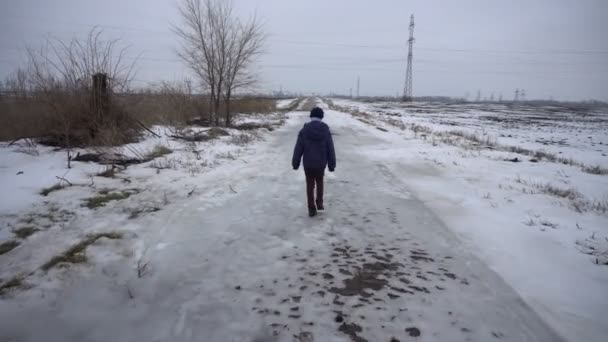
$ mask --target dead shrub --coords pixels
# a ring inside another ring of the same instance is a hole
[[[93,28],[85,39],[74,38],[70,40],[48,39],[40,49],[27,48],[28,68],[26,75],[27,95],[18,100],[2,101],[2,106],[9,106],[10,114],[3,119],[11,121],[2,127],[10,127],[11,135],[21,135],[29,137],[41,137],[40,143],[48,145],[68,148],[80,146],[101,145],[117,145],[132,141],[137,137],[138,125],[113,99],[114,95],[127,89],[133,75],[132,70],[133,64],[124,63],[125,48],[119,49],[118,40],[103,40],[101,30]]]

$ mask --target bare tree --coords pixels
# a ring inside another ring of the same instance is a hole
[[[220,108],[222,99],[226,105],[225,124],[230,125],[230,100],[235,90],[253,84],[254,79],[247,70],[261,52],[264,40],[260,23],[254,15],[245,23],[235,16],[231,2],[222,0],[183,0],[178,10],[183,22],[173,27],[174,31],[183,43],[178,55],[197,76],[201,84],[209,93],[210,98],[209,105],[210,114],[214,123],[219,126]]]
[[[236,90],[252,86],[257,80],[250,67],[261,53],[265,42],[265,37],[260,24],[256,16],[252,16],[245,24],[240,22],[235,26],[231,32],[231,37],[227,55],[226,77],[224,83],[223,96],[225,104],[225,125],[230,126],[231,122],[230,101],[233,94]]]
[[[27,52],[29,61],[29,82],[35,95],[46,104],[52,117],[53,126],[60,131],[51,134],[61,138],[60,144],[70,148],[75,142],[71,140],[76,137],[81,140],[88,135],[92,139],[102,125],[118,124],[123,118],[118,116],[110,120],[99,116],[92,106],[93,74],[104,74],[108,81],[108,95],[127,90],[134,75],[134,68],[136,57],[131,63],[126,62],[127,47],[121,47],[118,40],[103,40],[103,31],[97,28],[93,28],[85,39],[74,38],[68,41],[50,38],[46,42],[40,49],[28,48]]]

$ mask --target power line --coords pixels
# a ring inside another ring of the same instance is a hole
[[[502,54],[531,54],[535,55],[542,54],[549,54],[553,55],[557,54],[588,55],[608,55],[608,50],[567,50],[563,49],[525,50],[503,50],[481,49],[443,48],[431,48],[419,47],[418,50],[427,51],[465,53],[479,53]],[[383,49],[402,50],[404,48],[398,45],[357,44],[337,42],[321,42],[301,40],[283,39],[268,39],[269,42],[283,43],[301,45],[307,45],[330,46],[358,48]],[[157,35],[162,35],[173,36],[172,32],[157,30],[146,28],[130,26],[109,25],[101,24],[95,25],[65,21],[61,22],[54,22],[63,25],[69,25],[93,28],[97,27],[115,30],[135,31]],[[46,18],[30,18],[18,16],[10,19],[20,18],[26,20],[46,21],[51,22]]]

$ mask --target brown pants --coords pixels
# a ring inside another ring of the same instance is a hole
[[[305,170],[307,194],[308,208],[316,208],[323,207],[323,195],[324,183],[323,185],[324,170]],[[315,184],[316,186],[316,202],[315,199],[314,194]]]

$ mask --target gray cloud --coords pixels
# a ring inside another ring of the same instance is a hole
[[[261,90],[277,90],[282,86],[284,90],[325,93],[329,92],[348,93],[359,75],[361,79],[361,93],[367,95],[396,95],[403,88],[409,15],[414,12],[416,19],[414,58],[414,95],[475,96],[479,89],[486,96],[503,94],[504,98],[512,98],[515,87],[525,89],[529,98],[587,99],[594,98],[608,100],[608,41],[605,37],[608,25],[604,17],[608,10],[608,2],[600,0],[469,1],[337,0],[327,1],[235,0],[235,7],[240,14],[247,15],[255,11],[263,18],[269,37],[266,54],[260,60]],[[62,38],[85,34],[91,25],[100,25],[110,37],[120,37],[131,46],[131,56],[142,54],[137,78],[140,84],[153,80],[181,78],[188,74],[174,54],[177,43],[169,28],[169,23],[178,21],[174,1],[117,0],[95,1],[62,0],[48,1],[21,0],[10,1],[2,0],[0,14],[0,76],[4,76],[19,65],[23,58],[19,51],[25,44],[37,45],[49,34]]]

